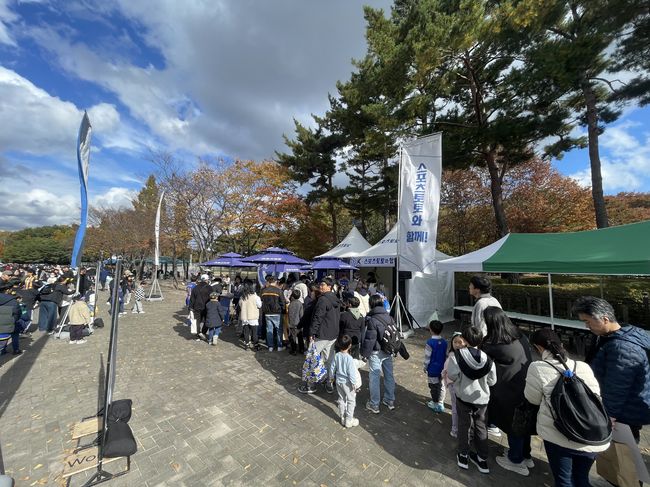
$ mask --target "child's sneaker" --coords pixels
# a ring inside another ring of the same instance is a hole
[[[327,381],[325,385],[326,391],[331,394],[334,393],[334,389],[335,390],[333,385],[332,382],[328,381]]]
[[[460,468],[464,469],[468,469],[469,463],[468,455],[459,453],[457,455],[457,464]]]
[[[436,409],[436,403],[433,401],[428,401],[426,404],[428,408],[435,412],[437,412]]]
[[[457,438],[457,432],[453,430],[451,431],[450,432],[450,436],[454,438]]]
[[[314,394],[316,391],[316,389],[312,387],[311,387],[307,384],[302,384],[298,387],[298,391],[301,393],[308,394]]]
[[[345,427],[347,428],[351,428],[359,425],[359,421],[357,418],[353,418],[350,420],[345,422]]]
[[[437,403],[435,406],[434,412],[439,413],[444,413],[445,411],[445,409],[444,404],[440,403]]]
[[[479,472],[485,474],[489,474],[490,472],[489,468],[487,464],[487,460],[480,458],[476,452],[470,452],[469,457],[470,461],[478,468]]]

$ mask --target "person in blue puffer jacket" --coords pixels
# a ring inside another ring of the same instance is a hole
[[[638,444],[642,426],[650,423],[650,335],[643,329],[629,325],[621,326],[617,321],[612,306],[605,300],[594,297],[582,297],[576,301],[573,311],[588,327],[596,337],[596,341],[586,357],[586,362],[590,365],[599,384],[604,405],[612,421],[629,425]]]

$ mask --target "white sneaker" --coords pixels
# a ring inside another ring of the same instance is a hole
[[[86,343],[86,340],[84,339],[80,339],[82,340],[79,340],[75,343],[79,344],[82,344]]]
[[[278,347],[277,350],[279,352],[283,351],[285,349],[282,347]]]
[[[526,465],[525,466],[525,461],[518,464],[511,461],[508,457],[504,455],[505,456],[500,456],[496,457],[496,463],[500,466],[505,469],[519,474],[523,476],[529,476],[529,471]]]
[[[351,428],[359,425],[359,421],[357,418],[353,418],[350,420],[345,422],[345,427],[347,428]]]
[[[524,458],[523,463],[526,467],[530,469],[535,467],[535,463],[532,457],[530,458]],[[509,450],[507,447],[503,452],[503,456],[507,457],[508,455]]]
[[[70,344],[72,345],[77,343],[78,342],[74,340],[70,340],[69,343]]]

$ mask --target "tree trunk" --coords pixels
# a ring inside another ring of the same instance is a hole
[[[490,185],[492,202],[494,211],[497,229],[499,233],[499,237],[503,237],[509,233],[509,229],[505,212],[503,205],[502,182],[502,177],[499,170],[495,155],[494,150],[490,150],[486,155],[486,162],[490,176]]]
[[[599,139],[598,116],[596,104],[596,96],[590,83],[585,80],[582,84],[582,89],[585,101],[588,135],[588,149],[591,169],[592,195],[594,205],[597,228],[605,228],[609,226],[607,212],[603,192],[602,184],[601,163],[599,153]]]
[[[338,231],[336,211],[334,199],[334,189],[333,185],[332,176],[328,176],[328,195],[329,193],[328,202],[328,208],[330,213],[332,224],[332,244],[335,245],[338,243]]]

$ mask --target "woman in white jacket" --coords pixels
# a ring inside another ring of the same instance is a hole
[[[607,450],[609,444],[592,446],[571,441],[556,428],[550,407],[550,398],[554,387],[560,376],[558,372],[551,364],[563,371],[562,358],[573,371],[575,363],[575,372],[594,393],[600,395],[600,389],[591,369],[586,363],[569,359],[558,336],[549,329],[540,329],[532,335],[530,342],[541,354],[542,360],[532,362],[528,369],[524,394],[527,400],[532,404],[541,406],[537,417],[537,433],[543,440],[549,463],[557,487],[589,487],[588,475],[598,453]]]

